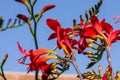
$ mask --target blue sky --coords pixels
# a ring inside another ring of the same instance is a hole
[[[98,0],[38,0],[38,1],[35,7],[35,13],[39,13],[40,9],[44,6],[51,3],[56,5],[57,6],[53,9],[47,12],[43,15],[43,17],[39,23],[38,28],[38,33],[37,38],[38,36],[39,47],[45,47],[50,49],[54,48],[55,44],[55,40],[47,41],[47,39],[52,32],[47,26],[46,23],[46,19],[48,18],[52,18],[56,19],[60,22],[62,26],[66,27],[70,27],[74,24],[72,23],[73,19],[77,19],[77,23],[79,23],[79,15],[84,15],[85,11],[98,2]],[[23,65],[17,63],[17,59],[23,56],[21,55],[19,51],[16,42],[19,41],[23,47],[24,48],[28,50],[33,49],[35,49],[34,42],[27,25],[25,25],[18,28],[11,29],[5,30],[7,31],[0,32],[0,61],[6,52],[7,53],[9,54],[9,57],[6,63],[5,64],[5,68],[4,66],[5,71],[24,72],[26,72],[27,67]],[[119,16],[120,14],[120,8],[119,10],[120,4],[119,6],[120,0],[113,0],[107,1],[109,0],[104,0],[103,3],[103,4],[100,9],[99,15],[98,16],[101,21],[104,17],[108,23],[109,22],[115,29],[120,29],[120,23],[116,24],[114,24],[113,16]],[[4,17],[6,23],[9,18],[15,19],[17,14],[22,13],[28,15],[27,11],[23,5],[13,0],[4,0],[0,2],[0,16]],[[113,66],[113,69],[116,73],[116,71],[120,71],[120,63],[119,65],[120,53],[119,48],[120,42],[116,42],[118,43],[113,44],[111,48],[111,54]],[[89,61],[86,56],[85,56],[80,55],[76,57],[79,58],[79,61],[77,61],[79,67],[82,73],[83,72],[87,71],[90,69],[86,70],[85,67],[86,65]],[[103,66],[103,71],[107,65],[106,56],[106,52],[103,56],[102,60],[97,64],[93,67],[96,68],[99,64]],[[76,73],[74,69],[71,64],[70,70],[65,73],[68,74],[72,74]]]

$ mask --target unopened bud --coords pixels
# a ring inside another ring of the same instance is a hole
[[[23,4],[27,7],[28,7],[28,5],[27,0],[14,0]]]
[[[27,17],[23,14],[19,14],[16,16],[20,19],[21,19],[29,25],[30,25],[30,21],[28,17]]]
[[[40,15],[41,15],[48,10],[49,10],[55,7],[55,5],[54,4],[50,4],[45,6],[41,9],[41,10],[39,14]]]

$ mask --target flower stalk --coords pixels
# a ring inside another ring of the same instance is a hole
[[[6,53],[1,63],[0,64],[0,77],[1,75],[3,79],[6,80],[8,79],[5,77],[5,76],[3,68],[4,64],[6,61],[8,57],[8,53],[7,55]]]
[[[34,12],[34,6],[36,2],[36,0],[34,1],[34,5],[33,6],[31,2],[29,2],[30,4],[31,10],[31,14],[30,12],[32,19],[33,17],[34,27],[34,35],[32,35],[34,39],[35,47],[37,50],[38,48],[38,43],[36,34],[37,32],[37,24]],[[35,74],[34,80],[38,80],[38,78],[39,70],[37,70],[36,69]]]
[[[71,56],[71,62],[73,65],[77,73],[80,80],[84,80],[79,69],[79,68],[76,63],[75,58],[74,56]]]
[[[114,77],[113,69],[112,64],[112,62],[110,54],[110,47],[106,46],[107,58],[108,63],[109,65],[112,70],[111,75],[112,80],[115,80]]]

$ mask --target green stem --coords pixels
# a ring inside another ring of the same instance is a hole
[[[34,23],[34,40],[36,49],[38,49],[38,43],[36,33],[37,33],[36,29],[37,31],[37,24],[35,20],[35,18],[33,19]],[[35,80],[38,80],[38,75],[39,71],[37,70],[35,73]]]
[[[34,13],[34,5],[31,4],[31,1],[30,3],[31,9],[31,13],[30,13],[33,19],[34,23],[34,32],[33,39],[34,37],[35,48],[38,49],[38,43],[36,34],[37,30],[36,32],[37,28],[37,24],[36,19]],[[34,80],[38,80],[38,75],[39,71],[37,70],[36,69],[35,74]]]
[[[38,44],[36,35],[36,31],[35,30],[34,39],[36,49],[38,49]],[[38,75],[39,71],[37,71],[39,70],[35,71],[35,80],[38,80]],[[37,27],[36,25],[35,27]]]
[[[1,68],[0,76],[2,76],[4,80],[7,80],[4,74],[4,72],[3,68],[4,64],[6,61],[8,57],[8,54],[6,54],[3,59],[1,63],[0,64],[0,70]]]
[[[4,74],[3,67],[2,65],[1,70],[1,76],[2,76],[4,80],[7,80]]]
[[[107,46],[106,48],[107,56],[107,60],[110,67],[110,68],[114,69],[112,67],[112,62],[110,54],[110,47]],[[111,75],[112,80],[116,80],[114,78],[113,69]]]
[[[36,48],[37,50],[38,48],[38,44],[36,34],[34,36],[34,40]],[[35,71],[35,80],[38,80],[38,75],[39,71],[37,71],[39,70]]]

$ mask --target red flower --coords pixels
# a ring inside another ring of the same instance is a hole
[[[106,35],[105,37],[104,32],[102,32],[103,30],[101,24],[96,16],[92,16],[91,20],[92,26],[100,36],[101,36],[105,39],[106,39]]]
[[[85,24],[84,25],[84,21],[81,21],[78,25],[80,29],[81,30],[77,30],[76,28],[76,31],[79,35],[80,39],[78,40],[76,45],[78,45],[78,47],[73,47],[78,50],[78,54],[79,53],[87,54],[84,52],[85,49],[89,47],[90,42],[88,42],[88,39],[92,41],[96,40],[98,37],[96,30],[92,27],[91,22],[89,22]]]
[[[35,50],[31,50],[28,52],[25,51],[27,50],[23,50],[19,43],[20,42],[17,42],[18,46],[19,49],[22,54],[24,54],[24,56],[22,58],[18,59],[18,62],[21,64],[23,64],[30,67],[28,67],[28,72],[31,71],[41,70],[42,72],[42,76],[44,76],[48,77],[51,71],[52,69],[53,71],[53,67],[52,66],[54,65],[52,65],[54,62],[50,64],[48,64],[45,62],[51,59],[56,58],[58,58],[56,56],[52,56],[44,55],[48,53],[56,54],[54,51],[44,48],[39,49]],[[30,61],[31,62],[26,61],[27,57],[29,57]]]
[[[55,33],[51,34],[49,38],[48,39],[48,40],[52,39],[57,38],[57,45],[59,49],[63,48],[65,52],[66,55],[69,55],[71,51],[71,47],[72,48],[69,41],[70,41],[70,37],[69,33],[73,30],[70,28],[62,28],[60,24],[57,20],[53,19],[47,19],[46,22],[49,28],[53,30],[54,32]],[[69,45],[69,46],[68,47],[68,45]]]
[[[106,71],[103,76],[102,79],[103,80],[110,80],[111,78],[112,69],[109,65],[106,69]]]
[[[97,34],[96,30],[92,27],[91,23],[87,23],[83,25],[82,24],[83,27],[79,32],[80,37],[89,38],[96,39],[97,38]],[[79,27],[81,27],[81,26],[80,24]],[[83,23],[83,22],[82,21],[82,23]]]
[[[112,43],[117,42],[115,41],[120,40],[120,35],[119,37],[120,31],[120,30],[117,30],[108,35],[106,42],[107,42],[107,46],[110,47]]]
[[[116,40],[120,40],[120,35],[119,37],[120,31],[120,30],[113,31],[113,28],[109,23],[105,22],[104,18],[100,23],[96,16],[93,16],[91,19],[92,24],[94,29],[97,31],[98,35],[99,35],[103,37],[105,42],[106,42],[107,46],[110,47],[112,43],[118,41]]]
[[[66,38],[70,38],[69,37],[68,33],[73,30],[70,28],[62,28],[60,24],[57,20],[51,19],[47,19],[46,22],[49,28],[53,30],[55,33],[51,34],[49,38],[47,39],[49,40],[55,38],[57,38],[58,44],[63,40]],[[60,49],[60,46],[59,47]]]

